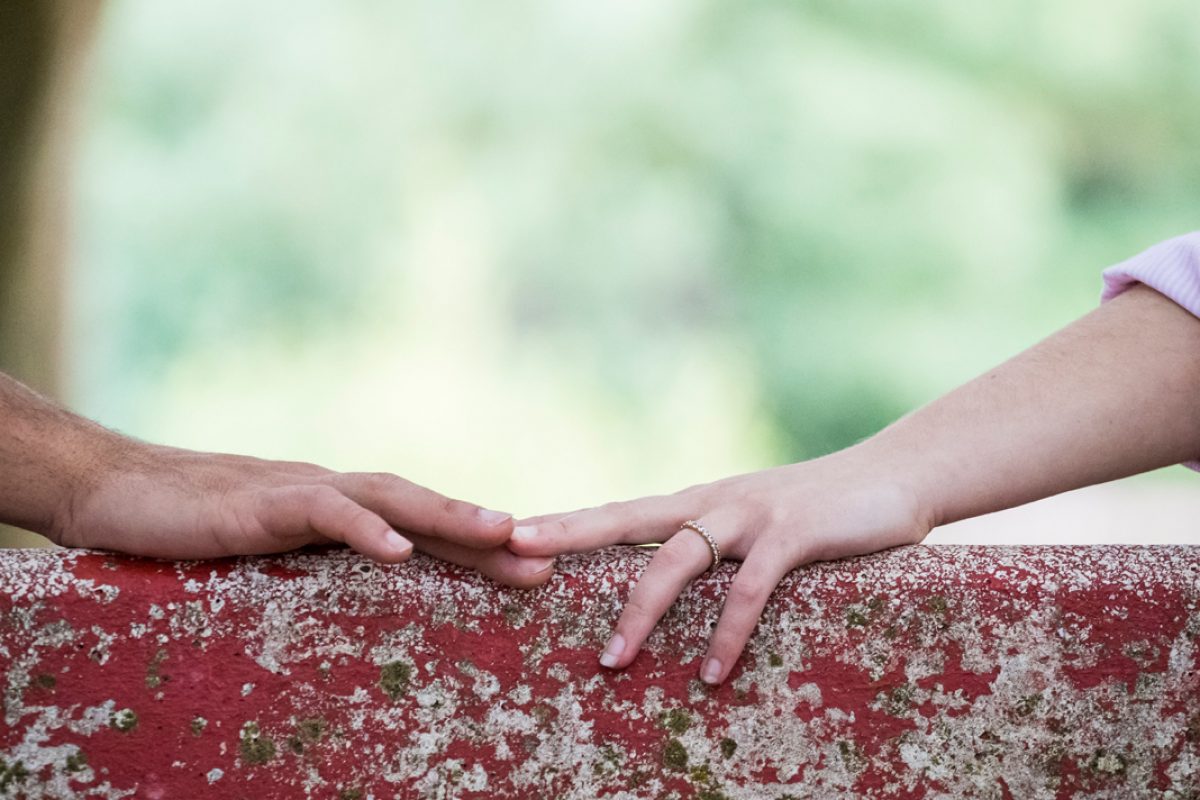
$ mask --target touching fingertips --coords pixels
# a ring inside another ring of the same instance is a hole
[[[618,633],[613,635],[599,659],[602,666],[612,668],[618,664],[625,649],[625,642],[624,637]]]
[[[478,508],[476,514],[485,524],[493,526],[502,524],[512,518],[511,514],[504,512],[496,511],[483,508]]]
[[[723,667],[719,659],[710,656],[704,663],[701,674],[701,678],[705,683],[712,684],[719,683]]]
[[[536,526],[516,526],[511,535],[510,540],[517,544],[527,544],[531,543],[536,539],[537,531]]]

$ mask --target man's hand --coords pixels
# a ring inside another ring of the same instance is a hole
[[[513,527],[512,516],[446,497],[394,475],[383,473],[339,473],[311,464],[262,460],[243,456],[201,453],[164,447],[142,446],[123,468],[107,470],[92,487],[82,491],[60,515],[54,539],[66,546],[110,549],[156,557],[183,559],[283,552],[311,544],[340,542],[377,561],[393,564],[408,559],[414,547],[437,557],[477,569],[498,581],[515,586],[534,586],[550,578],[552,559],[520,558],[504,548]]]
[[[5,376],[0,377],[0,519],[42,533],[63,546],[100,548],[153,557],[186,559],[281,552],[312,544],[341,542],[379,562],[395,563],[408,559],[414,547],[442,559],[471,567],[500,582],[521,587],[540,585],[552,575],[552,558],[518,556],[505,547],[513,528],[512,516],[448,498],[391,474],[335,472],[312,464],[274,461],[156,446],[130,440],[54,406]]]

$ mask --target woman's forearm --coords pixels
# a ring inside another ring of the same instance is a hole
[[[787,571],[802,564],[865,554],[922,540],[937,525],[1029,502],[1063,491],[1185,461],[1200,461],[1200,232],[1166,242],[1105,272],[1108,303],[1027,351],[904,418],[864,442],[823,458],[732,477],[675,493],[527,520],[515,529],[508,547],[525,556],[549,556],[615,544],[662,543],[632,592],[600,661],[607,667],[622,668],[632,663],[654,626],[690,581],[725,558],[741,559],[699,674],[709,684],[725,680],[753,631],[774,588]]]
[[[1155,290],[1139,285],[1005,363],[893,424],[852,450],[913,488],[932,526],[1018,505],[1065,491],[1200,457],[1200,320]]]

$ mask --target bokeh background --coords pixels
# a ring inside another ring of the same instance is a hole
[[[446,492],[520,514],[574,508],[819,455],[850,444],[1034,342],[1096,305],[1102,268],[1200,223],[1200,6],[1179,0],[972,4],[935,0],[570,2],[453,0],[347,3],[119,0],[105,5],[82,81],[70,185],[72,248],[65,262],[62,396],[79,411],[135,436],[187,446],[394,472]],[[1196,540],[1200,479],[1179,467],[954,529],[970,541]]]

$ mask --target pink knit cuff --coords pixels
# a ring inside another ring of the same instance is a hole
[[[1101,298],[1102,303],[1110,300],[1138,283],[1145,284],[1171,299],[1194,315],[1200,318],[1200,232],[1193,232],[1160,243],[1129,259],[1106,269],[1103,273],[1104,287]],[[1200,471],[1200,459],[1184,464],[1190,468]]]

